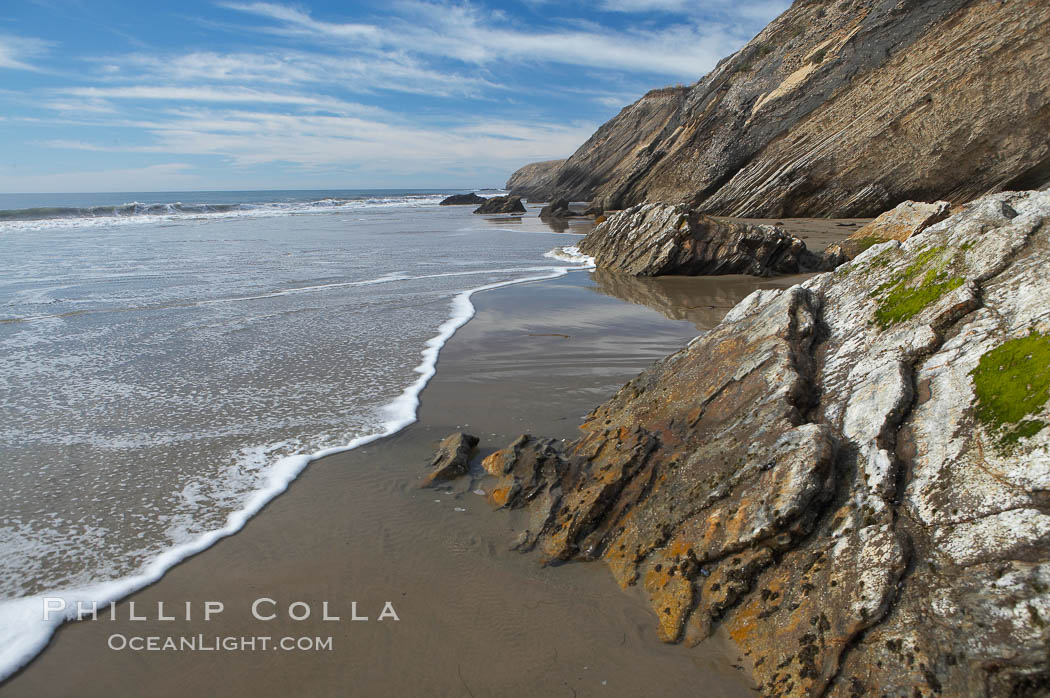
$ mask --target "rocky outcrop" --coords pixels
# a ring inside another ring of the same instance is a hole
[[[825,250],[825,257],[830,261],[829,265],[833,267],[852,259],[875,244],[892,240],[902,242],[949,216],[951,203],[943,201],[932,203],[905,201],[893,209],[882,214],[841,242],[834,243]]]
[[[505,214],[524,213],[526,210],[520,196],[502,196],[500,197],[493,197],[487,200],[472,213],[477,214]]]
[[[476,205],[485,203],[487,199],[472,192],[473,193],[452,195],[441,201],[439,205],[445,206],[452,205]]]
[[[775,226],[722,221],[701,214],[684,204],[641,204],[611,216],[592,230],[578,245],[580,251],[595,258],[596,267],[639,276],[746,274],[760,276],[821,269],[822,261],[807,250],[804,242]]]
[[[525,197],[530,200],[547,200],[552,197],[543,193],[551,191],[554,177],[565,160],[561,159],[532,163],[524,166],[513,173],[506,184],[505,188],[518,195]]]
[[[590,215],[586,212],[573,209],[568,201],[562,198],[556,198],[542,208],[539,213],[539,217],[548,222],[572,218],[583,217]]]
[[[1050,181],[1050,4],[1041,1],[993,2],[986,0],[853,0],[837,3],[798,0],[748,44],[691,87],[651,92],[606,123],[558,169],[549,188],[528,191],[534,199],[560,195],[573,200],[590,200],[610,211],[647,201],[688,201],[710,214],[746,217],[871,217],[905,200],[946,200],[958,204],[990,192],[1013,188],[1041,188]]]
[[[539,215],[540,219],[561,218],[567,218],[576,214],[569,208],[569,203],[566,199],[557,198],[552,201],[541,209]]]
[[[421,486],[425,487],[445,481],[452,480],[468,473],[470,459],[479,442],[478,437],[458,431],[442,440],[429,464],[430,471],[425,477]]]
[[[855,240],[864,240],[873,239],[879,242],[894,240],[902,242],[948,217],[952,205],[948,202],[942,201],[931,203],[905,201],[893,209],[882,214],[849,237]]]
[[[740,649],[759,690],[769,696],[1045,695],[1050,686],[1050,498],[1050,276],[1050,192],[988,196],[904,242],[877,244],[847,265],[786,290],[757,291],[733,308],[718,326],[640,375],[587,417],[579,439],[567,444],[527,435],[483,460],[483,468],[498,480],[488,496],[494,506],[527,509],[528,523],[515,544],[552,560],[603,559],[621,585],[641,587],[653,607],[662,640],[697,643],[721,626]]]

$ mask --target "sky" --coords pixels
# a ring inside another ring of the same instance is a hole
[[[511,172],[528,162],[569,156],[604,122],[650,89],[673,84],[692,84],[789,6],[789,0],[527,0],[516,3],[428,0],[261,2],[238,0],[166,2],[162,0],[11,0],[0,7],[0,193],[286,189],[407,188],[449,189],[502,186]]]

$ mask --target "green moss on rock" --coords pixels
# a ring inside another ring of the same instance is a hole
[[[1029,418],[1040,413],[1050,397],[1050,336],[1034,331],[1024,337],[1010,340],[985,353],[971,374],[977,399],[976,416],[988,429],[996,434],[1001,448],[1009,450],[1021,439],[1033,436],[1047,426],[1043,420]]]
[[[894,274],[891,279],[876,289],[872,296],[879,299],[879,304],[875,314],[875,320],[884,329],[896,323],[910,319],[949,292],[963,285],[964,279],[960,277],[952,277],[943,270],[950,260],[945,260],[931,268],[926,267],[945,251],[945,246],[936,246],[923,251],[903,270]],[[919,284],[916,281],[925,268],[925,274]]]
[[[867,250],[877,244],[883,243],[887,241],[886,239],[874,236],[867,236],[854,241],[856,246],[857,252],[859,254]]]
[[[876,311],[875,318],[881,327],[886,328],[893,324],[909,319],[946,294],[962,285],[964,280],[958,277],[950,278],[943,274],[928,276],[919,287],[898,287],[886,295]]]

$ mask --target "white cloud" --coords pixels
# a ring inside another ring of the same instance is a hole
[[[412,16],[412,21],[399,21],[394,17],[385,26],[351,25],[316,20],[303,11],[272,3],[228,4],[224,6],[278,22],[285,33],[342,43],[350,32],[356,37],[367,35],[369,44],[411,53],[441,57],[478,65],[501,61],[535,63],[548,62],[615,70],[649,73],[697,79],[721,58],[748,38],[747,33],[732,25],[713,22],[695,26],[684,24],[664,30],[576,30],[542,31],[535,28],[518,29],[507,24],[501,13],[483,10],[468,4],[437,4],[426,2],[402,2],[400,7]],[[362,26],[371,26],[372,32],[363,32]]]
[[[601,7],[607,10],[621,12],[628,12],[671,11],[679,12],[690,8],[691,4],[685,0],[602,0]]]
[[[694,15],[702,11],[724,18],[763,22],[767,22],[790,7],[790,0],[750,0],[746,3],[735,0],[708,0],[702,8],[698,8],[696,3],[689,0],[602,0],[600,7],[606,11],[638,14],[643,13],[662,12],[688,15]]]
[[[462,1],[396,0],[374,11],[381,19],[354,22],[322,21],[299,7],[269,2],[225,2],[251,35],[238,37],[237,47],[87,57],[88,68],[61,88],[43,87],[6,95],[10,118],[26,129],[40,129],[23,140],[59,151],[80,151],[113,168],[119,153],[148,153],[160,160],[207,162],[212,183],[218,158],[231,166],[224,176],[232,180],[241,174],[292,172],[306,177],[335,172],[388,173],[388,181],[404,181],[403,175],[422,173],[435,182],[452,172],[508,172],[528,162],[568,156],[593,133],[596,123],[554,123],[549,114],[573,113],[570,108],[550,102],[581,106],[588,115],[624,105],[662,81],[693,81],[749,37],[744,11],[729,0],[713,0],[703,8],[704,20],[682,0],[601,0],[607,8],[638,12],[687,7],[682,21],[656,29],[652,23],[634,22],[619,30],[578,18],[545,28],[511,23],[506,14]],[[96,189],[193,188],[199,182],[185,163],[24,178],[0,175],[0,190],[82,190],[86,180]],[[0,68],[33,69],[31,61],[48,50],[47,43],[0,34]],[[467,100],[408,99],[390,92]],[[565,73],[551,81],[540,78],[553,72]]]
[[[323,106],[331,104],[332,100],[288,93],[267,92],[243,88],[177,87],[161,86],[129,86],[127,87],[95,87],[69,88],[62,91],[66,94],[78,97],[116,99],[179,101],[242,103],[260,103],[284,105]]]
[[[245,84],[258,83],[274,85],[334,85],[351,92],[369,92],[385,90],[442,96],[477,94],[482,87],[499,87],[484,79],[429,69],[407,55],[391,52],[383,54],[346,56],[305,52],[259,53],[222,53],[198,51],[176,56],[136,55],[106,59],[104,80],[148,77],[161,83],[174,84],[228,83]]]
[[[316,96],[242,88],[218,87],[189,87],[142,85],[113,87],[88,87],[68,88],[57,90],[61,94],[86,99],[91,107],[84,111],[103,112],[112,111],[106,100],[129,100],[167,102],[182,102],[270,105],[276,107],[300,107],[310,111],[323,111],[341,114],[364,114],[376,116],[386,113],[380,108],[321,95]],[[73,105],[60,100],[56,102],[46,102],[42,106],[68,112]]]
[[[84,191],[87,187],[92,191],[151,191],[177,189],[192,189],[199,185],[200,178],[192,172],[192,166],[184,163],[166,163],[140,168],[116,169],[32,175],[20,174],[0,174],[0,191],[11,193],[39,193]]]
[[[53,44],[39,39],[13,36],[5,34],[0,34],[0,69],[10,69],[36,71],[41,70],[28,62],[46,53]]]
[[[246,3],[230,3],[219,3],[220,7],[254,14],[283,22],[289,27],[308,33],[322,33],[345,39],[362,39],[372,41],[378,40],[380,30],[372,25],[352,23],[329,23],[316,21],[307,13],[299,9],[279,4],[262,2]]]
[[[41,107],[54,111],[70,114],[94,114],[98,115],[109,114],[113,114],[117,111],[111,104],[104,100],[98,99],[86,99],[74,98],[72,99],[50,99],[40,104]]]
[[[147,146],[112,146],[81,141],[58,140],[44,142],[53,148],[118,152],[156,152],[171,155],[220,156],[242,167],[273,163],[288,163],[304,168],[348,165],[379,171],[418,170],[435,172],[450,167],[517,167],[523,162],[567,156],[594,131],[596,123],[562,125],[546,123],[488,120],[441,128],[414,125],[393,119],[381,120],[344,116],[274,114],[269,112],[200,110],[176,116],[166,122],[154,124],[150,131],[156,142]]]
[[[594,101],[605,106],[612,107],[620,107],[625,106],[631,102],[631,99],[626,99],[622,96],[601,96],[593,98]]]

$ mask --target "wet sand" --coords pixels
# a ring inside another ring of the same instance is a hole
[[[810,251],[819,254],[831,243],[838,242],[848,237],[873,219],[867,218],[843,219],[809,218],[774,218],[766,219],[721,217],[722,220],[760,224],[777,225],[783,228],[786,232],[803,240]]]
[[[478,314],[442,351],[437,374],[423,394],[419,422],[387,440],[314,462],[294,484],[238,533],[170,570],[161,581],[116,605],[117,620],[84,621],[62,627],[44,653],[0,689],[0,696],[356,695],[361,696],[545,696],[694,695],[701,685],[705,696],[752,695],[726,645],[720,638],[694,649],[660,644],[651,612],[636,590],[621,591],[601,563],[541,567],[538,557],[508,551],[515,519],[505,512],[493,512],[465,479],[449,490],[419,490],[424,461],[439,439],[460,427],[482,437],[482,456],[525,431],[570,439],[584,415],[652,361],[681,347],[698,332],[693,322],[668,319],[644,305],[626,304],[615,297],[653,303],[665,315],[678,301],[642,291],[647,285],[596,286],[587,273],[575,272],[560,279],[505,288],[474,296]],[[204,636],[210,646],[216,636],[333,638],[331,651],[117,651],[106,644],[116,634],[126,637]],[[713,295],[710,279],[700,279],[683,296],[693,305],[725,307],[765,280],[726,280]],[[276,600],[278,619],[265,622],[251,617],[251,602],[264,597]],[[288,619],[287,605],[300,601],[311,605],[311,618],[298,622]],[[201,618],[206,601],[222,601],[226,610],[206,622]],[[377,620],[388,600],[401,620]],[[129,601],[149,620],[131,622]],[[320,620],[323,601],[339,622]],[[176,621],[157,620],[157,601]],[[352,601],[369,621],[351,621]],[[184,620],[185,602],[191,602],[192,620]],[[702,326],[715,316],[691,317]]]

